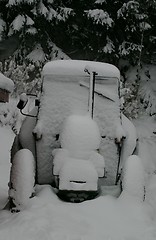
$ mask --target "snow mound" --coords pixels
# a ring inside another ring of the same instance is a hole
[[[33,155],[30,150],[26,149],[22,149],[17,152],[14,157],[12,163],[10,178],[10,184],[9,195],[13,201],[18,210],[22,210],[21,209],[26,207],[28,203],[28,201],[34,191],[35,175],[35,168],[34,166],[35,164]]]
[[[95,191],[97,190],[97,186],[98,176],[96,171],[92,163],[91,162],[78,159],[71,159],[71,161],[69,161],[65,164],[64,165],[60,172],[60,176],[59,189],[62,190],[83,190],[90,191],[88,190]]]
[[[63,130],[60,137],[61,147],[64,148],[71,150],[95,150],[99,149],[100,143],[100,138],[101,140],[99,129],[95,121],[92,120],[89,115],[84,116],[78,115],[70,115],[66,120],[63,127]]]
[[[145,174],[141,158],[135,155],[132,155],[126,160],[124,168],[123,185],[123,190],[124,194],[130,195],[142,200],[144,199],[145,178]]]
[[[55,61],[49,62],[44,66],[43,71],[44,76],[53,74],[53,75],[57,74],[64,75],[72,75],[76,76],[77,75],[82,76],[89,75],[84,71],[86,67],[91,70],[97,72],[99,76],[114,77],[120,79],[120,73],[118,69],[118,68],[111,64],[106,63],[89,61],[71,60],[57,60]]]
[[[0,88],[5,90],[9,92],[12,92],[14,88],[14,84],[12,80],[6,77],[1,73],[0,74]]]
[[[105,162],[103,156],[98,153],[94,151],[74,151],[70,152],[66,149],[57,149],[53,151],[54,158],[53,163],[53,174],[55,175],[59,175],[62,168],[67,162],[72,160],[73,158],[78,160],[83,159],[83,161],[87,161],[91,162],[94,166],[97,172],[99,177],[103,177],[104,175]]]
[[[137,143],[137,138],[138,138],[135,126],[134,125],[126,116],[122,114],[122,122],[123,126],[122,124],[125,134],[126,138],[124,140],[122,144],[121,157],[121,161],[120,168],[123,168],[126,160],[128,157],[132,155],[136,147]]]

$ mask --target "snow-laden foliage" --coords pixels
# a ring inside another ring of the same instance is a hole
[[[15,5],[15,6],[22,3],[32,4],[36,1],[34,0],[28,0],[30,1],[24,0],[9,0],[7,5],[10,7]]]
[[[53,60],[62,59],[69,59],[71,58],[67,55],[58,47],[53,43],[52,42],[48,42],[49,46],[50,50],[51,48],[51,54],[50,52],[49,58]]]
[[[56,18],[57,14],[56,10],[55,10],[52,8],[50,8],[48,14],[47,20],[50,21]]]
[[[17,102],[17,100],[13,99],[11,99],[9,103],[0,103],[0,125],[3,126],[9,126],[13,128],[16,124],[16,123],[18,116],[18,109],[16,108]]]
[[[120,56],[125,56],[131,54],[129,53],[134,53],[138,52],[138,54],[141,50],[141,45],[136,44],[129,42],[124,41],[119,47],[119,52]]]
[[[27,33],[31,35],[33,35],[37,34],[37,29],[34,27],[30,27],[26,30],[26,34]]]
[[[27,55],[27,58],[31,61],[35,63],[36,62],[44,62],[46,57],[45,58],[45,54],[41,46],[40,45],[39,43],[38,45],[36,45],[34,49],[33,48],[32,52]]]
[[[96,0],[95,3],[98,4],[102,4],[108,2],[105,0]]]
[[[14,31],[18,31],[21,30],[25,22],[25,16],[23,15],[18,15],[14,20],[11,25],[11,27],[12,27]]]
[[[42,1],[40,1],[38,8],[38,10],[40,14],[45,16],[46,17],[49,11],[48,10]]]
[[[107,39],[106,37],[107,42],[105,46],[103,48],[103,52],[105,53],[107,53],[112,54],[110,53],[115,52],[115,47],[113,43],[109,38],[107,35]]]
[[[64,22],[68,19],[70,15],[74,15],[73,9],[71,8],[63,8],[61,7],[59,11],[59,14],[57,16],[58,21],[64,21]]]
[[[136,1],[129,1],[125,3],[124,3],[120,9],[118,10],[117,14],[118,18],[121,17],[125,18],[126,19],[128,17],[129,13],[129,11],[133,13],[134,14],[138,14],[139,10],[139,3]]]
[[[10,26],[10,29],[8,34],[9,36],[13,34],[13,33],[17,31],[20,31],[25,27],[23,26],[27,27],[26,32],[29,32],[31,34],[32,27],[30,26],[34,25],[34,21],[27,15],[21,15],[19,14],[13,21]],[[36,30],[37,31],[32,31],[32,35],[38,31]]]
[[[152,27],[149,23],[145,22],[143,22],[139,24],[140,30],[143,31],[151,29]]]
[[[9,0],[8,2],[8,6],[12,6],[17,4],[17,1],[15,0]],[[19,1],[18,0],[18,2],[19,2]]]
[[[0,42],[2,39],[3,32],[6,26],[6,24],[4,20],[0,18]]]
[[[92,10],[86,11],[87,15],[89,18],[93,19],[94,23],[97,24],[106,25],[107,29],[108,28],[112,27],[113,22],[114,22],[112,18],[109,16],[108,12],[105,11],[101,9],[96,9]]]
[[[139,86],[135,78],[132,82],[127,82],[124,84],[124,88],[122,85],[120,93],[121,95],[121,102],[122,106],[121,107],[124,114],[130,119],[134,119],[138,118],[139,114],[141,114],[143,110],[143,106],[140,103],[140,97],[138,96]]]
[[[156,113],[156,105],[155,86],[155,82],[156,66],[154,65],[144,64],[143,63],[142,68],[137,67],[133,67],[131,66],[125,74],[126,80],[121,87],[121,95],[123,106],[123,111],[127,117],[132,118],[139,118],[137,117],[145,112],[150,115],[155,115]]]
[[[49,54],[47,43],[49,39],[61,48],[65,49],[66,53],[69,53],[71,58],[75,58],[79,57],[87,59],[106,60],[111,62],[118,61],[121,55],[128,59],[133,63],[137,62],[140,54],[136,48],[141,48],[138,46],[143,45],[144,47],[142,56],[146,55],[150,56],[150,51],[153,56],[153,49],[156,43],[150,40],[150,30],[153,37],[155,34],[155,23],[154,18],[155,5],[156,5],[154,0],[142,1],[137,0],[123,1],[111,1],[101,0],[89,1],[88,3],[84,0],[77,2],[73,0],[65,2],[53,0],[47,1],[39,0],[35,1],[17,0],[6,0],[1,6],[0,13],[2,18],[7,25],[7,28],[4,27],[0,32],[0,37],[1,39],[18,33],[18,37],[21,44],[19,48],[28,53],[39,43],[47,54]],[[126,50],[121,52],[120,46],[124,47],[126,41],[131,47],[131,51]],[[143,32],[146,33],[142,39]],[[21,57],[25,58],[24,53]]]
[[[1,69],[4,73],[4,75],[12,79],[15,85],[14,90],[12,94],[13,96],[17,96],[23,92],[32,93],[38,93],[36,92],[40,91],[41,85],[41,79],[40,75],[41,69],[37,64],[29,63],[28,65],[24,64],[22,65],[18,65],[15,61],[11,60],[13,61],[6,61],[3,69],[1,64]]]
[[[143,104],[144,108],[145,108],[147,113],[150,115],[155,115],[156,113],[156,96],[154,90],[155,89],[151,89],[151,85],[150,87],[148,83],[144,85],[140,88],[139,94],[140,94],[141,101]]]

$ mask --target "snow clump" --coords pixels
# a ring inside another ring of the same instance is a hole
[[[60,179],[59,185],[59,189],[62,190],[82,190],[89,191],[89,190],[93,191],[97,191],[97,187],[98,175],[93,164],[91,162],[82,160],[80,159],[71,159],[71,161],[69,161],[65,164],[64,165],[60,172],[60,176],[59,181]]]
[[[12,92],[14,88],[14,84],[12,80],[6,77],[1,73],[0,74],[0,88],[7,91],[11,93]]]
[[[135,155],[131,155],[127,160],[125,163],[124,169],[123,184],[123,192],[136,198],[140,200],[142,200],[144,199],[145,185],[145,174],[141,158]]]
[[[94,121],[87,115],[83,116],[79,115],[71,115],[65,122],[63,128],[63,130],[61,134],[61,144],[62,148],[65,148],[71,150],[95,150],[99,149],[100,141],[101,139],[99,130],[98,126],[95,121]]]
[[[26,207],[28,203],[29,198],[31,197],[34,191],[35,175],[35,163],[33,155],[31,151],[27,149],[22,149],[17,152],[14,157],[12,163],[10,178],[10,183],[9,196],[12,200],[14,204],[16,207],[15,208],[16,210],[20,210]]]

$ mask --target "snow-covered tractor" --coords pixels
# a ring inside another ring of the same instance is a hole
[[[35,184],[49,184],[56,189],[59,197],[65,201],[79,202],[96,197],[100,193],[104,194],[106,188],[106,194],[109,189],[116,189],[121,190],[120,177],[124,165],[124,161],[134,152],[136,145],[136,135],[134,126],[126,117],[121,114],[119,94],[120,88],[120,72],[114,65],[98,62],[74,60],[57,60],[45,64],[42,75],[42,79],[41,94],[35,102],[35,106],[27,116],[22,125],[19,133],[15,138],[11,151],[11,161],[12,165],[11,170],[9,187],[9,196],[12,210],[20,210],[24,206],[33,194]],[[24,115],[24,108],[28,100],[26,95],[22,93],[18,107]]]

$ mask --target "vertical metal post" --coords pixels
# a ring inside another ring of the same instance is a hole
[[[90,114],[91,118],[93,118],[94,108],[94,98],[95,84],[95,78],[96,72],[91,72],[90,74],[90,78],[89,93],[88,108],[88,110]]]

